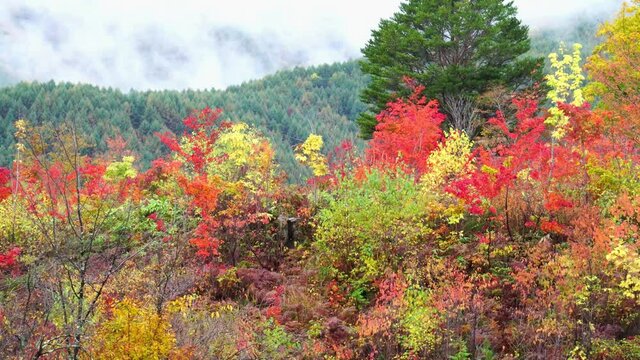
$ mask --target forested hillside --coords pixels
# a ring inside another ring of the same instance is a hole
[[[132,91],[125,93],[116,89],[106,89],[84,84],[54,83],[20,83],[0,90],[0,164],[9,165],[13,158],[13,123],[20,117],[36,123],[49,122],[58,123],[64,121],[74,123],[99,153],[107,150],[107,140],[121,134],[145,167],[156,157],[165,153],[155,133],[169,131],[179,134],[184,130],[181,120],[192,110],[207,106],[224,108],[224,118],[254,125],[273,142],[278,161],[288,173],[291,181],[299,181],[308,173],[293,160],[293,146],[303,141],[309,133],[317,133],[325,138],[325,149],[333,149],[343,140],[352,140],[360,147],[355,119],[366,108],[358,97],[369,80],[360,71],[357,61],[281,71],[265,78],[220,90],[156,91]],[[531,55],[543,56],[557,49],[561,41],[570,46],[574,41],[585,45],[585,53],[589,53],[596,43],[595,30],[598,24],[594,21],[585,21],[569,29],[533,32]]]
[[[193,110],[207,106],[223,108],[225,119],[245,122],[256,127],[272,141],[278,160],[289,175],[292,181],[300,181],[305,171],[293,160],[293,146],[302,142],[311,131],[323,136],[329,149],[338,146],[343,139],[350,139],[356,142],[356,126],[353,121],[363,107],[359,100],[359,92],[366,83],[366,79],[360,72],[356,62],[345,63],[282,71],[261,80],[253,81],[223,90],[151,91],[144,92],[134,91],[126,93],[113,89],[105,89],[83,84],[55,83],[22,83],[0,90],[0,164],[9,165],[14,155],[13,137],[15,120],[23,118],[35,123],[73,123],[99,154],[107,149],[107,139],[122,136],[146,168],[150,161],[166,152],[155,133],[168,131],[179,134],[185,130],[181,120]]]

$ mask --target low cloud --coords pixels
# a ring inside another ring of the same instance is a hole
[[[12,78],[22,80],[83,82],[123,89],[151,89],[220,88],[258,78],[281,69],[299,65],[311,65],[346,60],[359,57],[360,51],[382,18],[389,18],[398,8],[400,1],[335,0],[325,1],[306,1],[278,0],[264,1],[238,0],[229,2],[188,0],[177,2],[159,1],[37,0],[29,1],[3,0],[0,6],[0,68]],[[557,26],[567,19],[573,19],[577,16],[609,16],[622,2],[615,0],[574,0],[570,1],[518,0],[516,4],[524,21],[534,27]]]
[[[623,0],[534,0],[515,0],[514,2],[518,8],[520,18],[534,29],[566,27],[577,21],[588,19],[594,19],[598,21],[605,21],[611,18],[621,7]]]

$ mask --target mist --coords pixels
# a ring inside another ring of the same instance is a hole
[[[88,83],[125,90],[134,89],[195,89],[222,88],[265,76],[281,69],[350,60],[360,57],[360,51],[381,19],[391,17],[398,8],[400,1],[332,0],[210,1],[184,0],[179,2],[147,1],[36,0],[32,1],[3,0],[0,4],[0,82],[4,77],[13,81],[46,81],[50,80]],[[521,19],[534,30],[558,27],[583,19],[592,18],[603,21],[611,17],[620,6],[622,0],[515,0]]]

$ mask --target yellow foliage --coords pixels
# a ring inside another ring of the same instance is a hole
[[[421,181],[425,189],[434,190],[445,184],[450,180],[457,178],[468,170],[471,151],[473,143],[465,133],[458,130],[455,130],[445,135],[446,141],[439,144],[437,149],[430,155],[427,161],[428,168],[428,172],[422,176]]]
[[[269,181],[273,176],[276,168],[274,161],[275,154],[269,142],[246,123],[237,123],[222,132],[215,143],[212,156],[224,159],[223,161],[211,161],[208,170],[209,174],[220,176],[223,180],[254,190],[258,187],[268,185]]]
[[[124,299],[113,307],[111,317],[102,323],[95,333],[92,343],[94,345],[92,358],[99,359],[166,359],[174,349],[176,340],[170,329],[170,324],[149,307],[141,307],[129,299]]]
[[[110,181],[117,181],[122,180],[128,178],[134,178],[137,176],[137,172],[133,165],[135,158],[132,156],[124,156],[122,161],[113,162],[107,166],[104,177]]]
[[[295,157],[300,163],[310,167],[315,176],[323,176],[328,173],[327,160],[320,152],[323,146],[323,140],[321,136],[311,133],[304,143],[297,147]]]
[[[519,180],[524,182],[525,181],[531,181],[531,170],[528,168],[521,170],[516,175]]]
[[[438,338],[436,332],[440,325],[441,320],[436,310],[432,305],[429,293],[421,288],[417,287],[411,287],[404,293],[404,299],[405,305],[402,318],[400,323],[403,334],[401,337],[401,342],[404,347],[416,353],[433,350],[438,342]]]
[[[236,123],[222,130],[213,144],[202,142],[185,137],[181,139],[180,145],[185,154],[189,154],[196,148],[202,149],[205,156],[206,171],[212,181],[222,183],[227,193],[233,195],[242,193],[244,189],[254,192],[260,189],[276,188],[278,166],[275,161],[275,153],[268,140],[252,127],[244,123]],[[175,154],[176,160],[187,163],[183,156]]]
[[[167,309],[170,314],[186,314],[187,310],[191,308],[198,299],[200,297],[196,294],[189,294],[178,298],[168,303]]]
[[[581,53],[582,45],[577,43],[573,45],[573,54],[565,54],[565,50],[562,44],[558,53],[553,53],[549,55],[550,62],[554,72],[546,77],[547,83],[551,88],[547,96],[552,102],[561,102],[570,103],[576,106],[580,106],[584,104],[584,99],[582,89],[582,84],[585,78],[580,64],[581,60]]]
[[[484,173],[490,175],[497,175],[499,171],[496,169],[487,165],[482,165],[481,169],[480,170]]]
[[[634,0],[632,4],[624,3],[621,11],[613,21],[607,22],[600,27],[597,34],[603,41],[594,50],[594,54],[588,58],[586,66],[592,81],[587,87],[588,95],[593,98],[598,97],[602,100],[600,104],[608,108],[617,108],[624,104],[637,102],[639,96],[640,72],[637,65],[640,61],[640,7],[640,1]]]
[[[585,78],[582,71],[581,64],[581,44],[577,43],[573,45],[573,54],[565,54],[565,50],[562,44],[558,53],[553,53],[549,55],[551,66],[553,70],[552,73],[546,76],[546,80],[551,89],[547,94],[547,98],[555,104],[549,110],[550,115],[545,122],[547,124],[553,127],[552,137],[557,140],[563,138],[566,133],[569,120],[562,110],[555,105],[559,102],[572,104],[576,106],[582,106],[585,100],[582,89],[582,85]]]
[[[640,256],[636,251],[632,251],[627,245],[621,243],[610,252],[607,256],[607,260],[611,262],[625,274],[626,274],[619,285],[625,296],[633,299],[640,300]]]
[[[15,138],[18,140],[16,145],[16,149],[20,152],[24,151],[25,150],[25,146],[22,142],[26,137],[28,126],[28,125],[27,121],[23,119],[20,119],[15,122],[14,126],[16,130],[15,134]]]
[[[254,147],[261,141],[251,130],[247,124],[243,123],[237,123],[232,126],[221,134],[216,143],[215,155],[221,155],[225,154],[230,165],[238,167],[246,165],[250,160],[250,156]]]
[[[451,133],[445,134],[446,140],[438,145],[438,148],[432,152],[427,161],[427,172],[422,176],[421,180],[422,191],[434,202],[433,206],[436,208],[448,203],[448,206],[440,209],[446,217],[450,224],[455,224],[460,222],[464,215],[464,206],[458,201],[451,196],[443,193],[441,188],[450,181],[464,176],[470,172],[470,156],[473,143],[465,133],[454,129]]]
[[[17,197],[11,197],[0,203],[0,248],[9,248],[17,245],[23,249],[23,254],[33,254],[42,251],[40,241],[43,239],[40,231],[39,232],[37,219],[30,215],[26,210],[27,205],[25,200]]]

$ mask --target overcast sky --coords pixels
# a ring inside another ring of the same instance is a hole
[[[178,1],[108,0],[0,0],[0,67],[14,79],[24,80],[85,82],[124,89],[150,89],[221,88],[266,75],[279,69],[299,65],[312,65],[358,58],[361,50],[381,18],[390,18],[400,5],[400,0],[185,0]],[[533,27],[559,26],[563,19],[587,16],[605,17],[615,12],[623,0],[515,0],[523,21]]]

